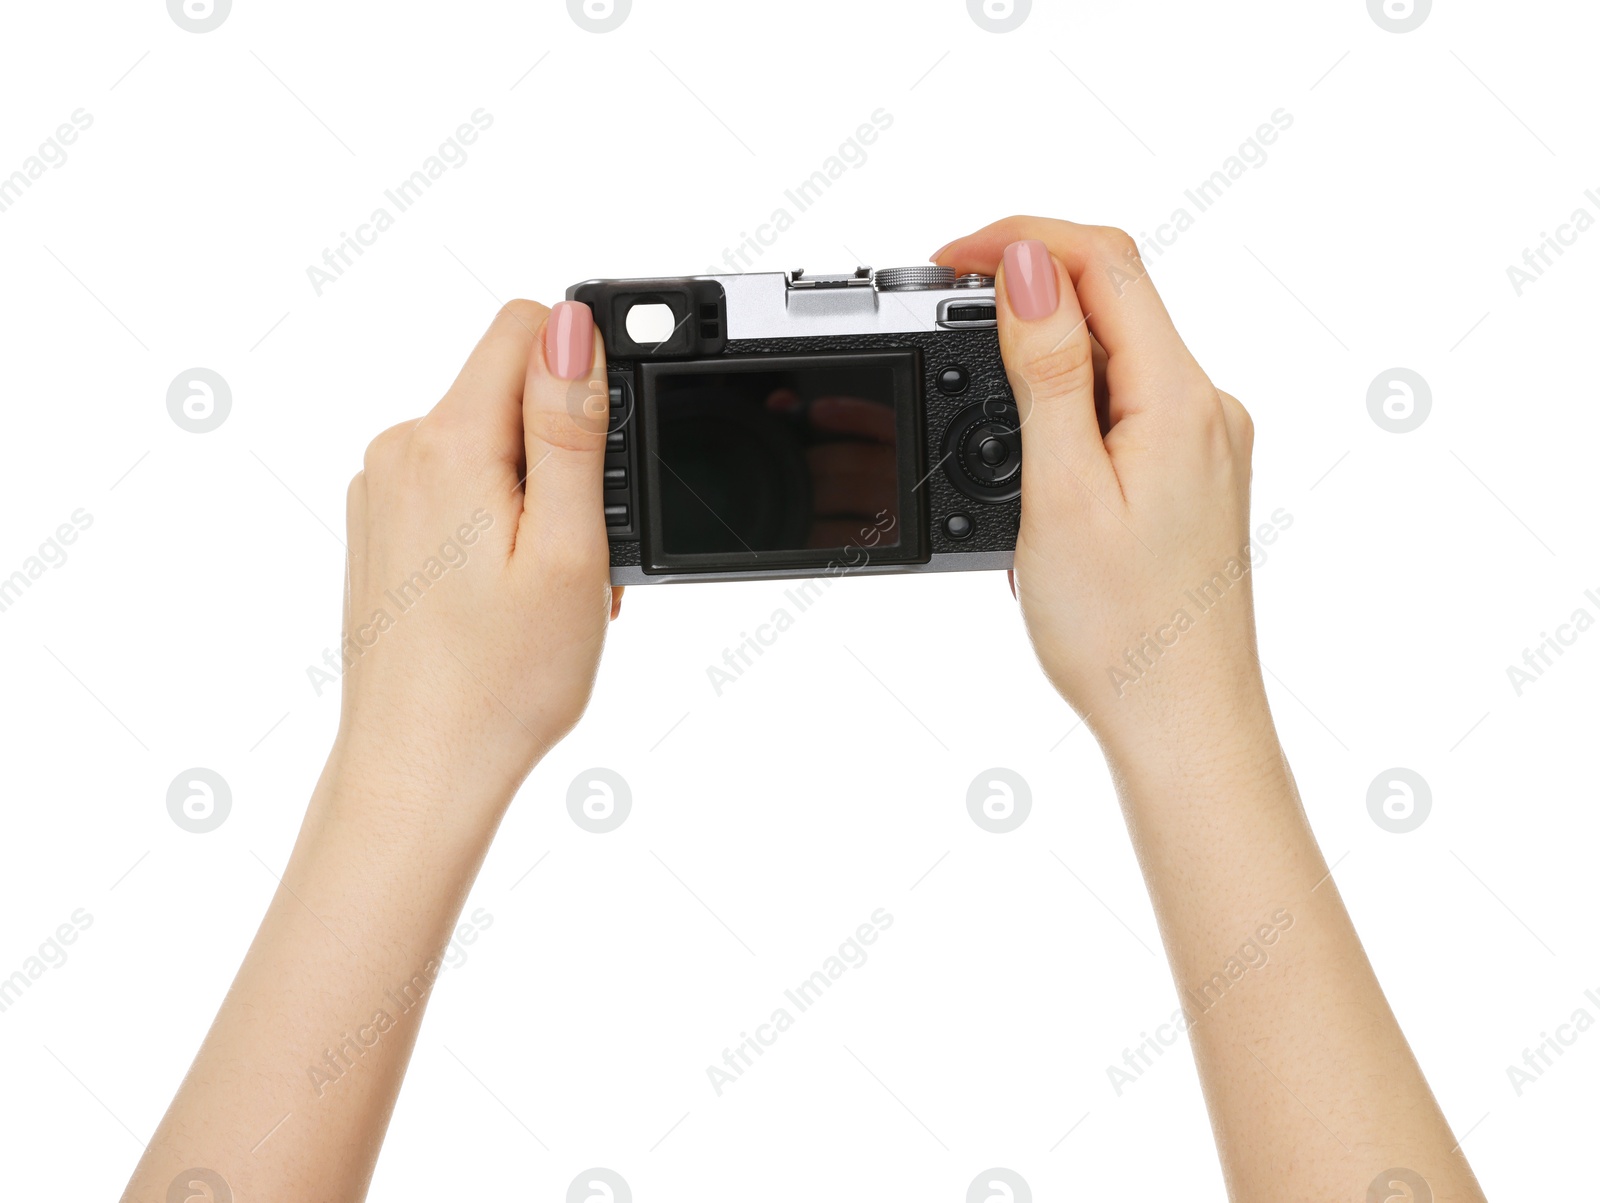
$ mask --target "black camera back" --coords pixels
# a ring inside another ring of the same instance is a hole
[[[568,290],[568,299],[589,304],[606,344],[608,381],[578,383],[573,412],[604,402],[607,433],[605,508],[614,584],[1009,568],[1020,516],[1021,424],[1000,360],[992,279],[929,266],[815,276],[802,272],[583,282]]]

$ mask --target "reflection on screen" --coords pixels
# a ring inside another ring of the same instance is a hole
[[[731,370],[728,364],[708,365],[691,373],[663,375],[656,380],[657,450],[660,458],[662,550],[671,556],[896,546],[900,538],[893,368],[885,364],[831,365],[788,370]]]

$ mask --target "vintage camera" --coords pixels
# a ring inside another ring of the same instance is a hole
[[[567,298],[589,305],[606,343],[609,411],[604,494],[614,584],[1009,568],[1020,518],[1021,424],[999,354],[993,279],[933,265],[827,275],[793,272],[588,281],[569,288]]]

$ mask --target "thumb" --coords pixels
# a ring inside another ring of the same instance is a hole
[[[607,539],[603,516],[602,478],[609,406],[603,343],[588,305],[564,300],[553,307],[530,351],[523,397],[523,422],[527,472],[524,482],[523,536],[540,547],[558,544],[571,553],[606,557]]]
[[[1101,436],[1095,404],[1093,340],[1068,273],[1041,241],[1029,239],[1012,243],[1004,250],[996,291],[1001,354],[1022,421],[1024,511],[1030,496],[1042,496],[1047,507],[1089,501],[1085,488],[1097,498],[1121,494]]]

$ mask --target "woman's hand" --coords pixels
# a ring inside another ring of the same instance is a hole
[[[602,344],[587,306],[565,301],[551,310],[530,301],[513,301],[501,310],[445,396],[425,417],[387,429],[372,442],[348,492],[349,561],[343,645],[343,715],[333,760],[342,778],[412,796],[438,788],[460,802],[502,808],[536,761],[574,725],[588,701],[607,625],[621,597],[610,589],[601,478],[608,402]]]
[[[587,306],[516,301],[502,309],[442,401],[424,418],[392,428],[376,438],[349,490],[343,698],[340,732],[274,899],[200,1052],[127,1187],[125,1201],[179,1197],[191,1166],[211,1167],[240,1199],[363,1199],[443,954],[504,809],[535,761],[576,722],[588,699],[609,616],[615,616],[602,504],[602,470],[608,403],[603,351]],[[327,1041],[345,1032],[337,1057]],[[389,1002],[398,982],[407,1002]]]
[[[1418,1174],[1438,1201],[1482,1201],[1482,1194],[1389,1009],[1312,834],[1271,721],[1255,651],[1248,502],[1252,425],[1239,403],[1214,387],[1180,340],[1128,237],[1116,230],[1013,217],[946,246],[934,260],[958,271],[996,274],[1000,346],[1024,423],[1023,517],[1015,554],[1015,583],[1032,640],[1050,680],[1089,723],[1106,751],[1173,971],[1232,1200],[1383,1197],[1395,1173]]]
[[[1185,347],[1136,254],[1135,242],[1119,230],[1015,216],[959,239],[935,254],[935,262],[965,272],[995,275],[1001,349],[1023,421],[1025,467],[1014,582],[1033,643],[1050,680],[1115,757],[1140,754],[1193,729],[1240,714],[1265,715],[1265,703],[1255,651],[1250,582],[1249,486],[1252,425],[1240,402],[1216,388]]]

